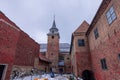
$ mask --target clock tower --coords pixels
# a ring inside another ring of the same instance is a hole
[[[56,26],[55,20],[54,18],[52,26],[49,30],[49,33],[47,34],[48,38],[47,45],[47,51],[46,56],[52,63],[50,65],[50,70],[55,71],[53,72],[58,72],[58,65],[59,51],[59,40],[60,38],[58,30]]]

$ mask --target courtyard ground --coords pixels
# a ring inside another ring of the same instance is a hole
[[[61,74],[55,74],[55,77],[53,78],[51,78],[50,74],[45,74],[41,75],[36,75],[28,76],[21,78],[16,78],[12,80],[43,80],[43,78],[47,78],[49,80],[71,80],[69,79],[71,75],[69,74],[59,75]],[[75,79],[74,78],[74,80],[75,80]]]

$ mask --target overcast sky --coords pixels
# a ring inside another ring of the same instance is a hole
[[[60,42],[65,43],[70,43],[71,41],[71,35],[78,27],[81,23],[85,20],[90,24],[93,18],[94,17],[97,10],[100,5],[102,0],[0,0],[0,10],[18,26],[31,37],[37,42],[40,43],[46,43],[47,41],[47,34],[52,26],[53,21],[53,17],[54,13],[56,16],[55,21],[56,19],[56,25],[59,30],[60,36]]]

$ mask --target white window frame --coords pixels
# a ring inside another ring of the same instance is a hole
[[[114,20],[118,17],[117,16],[115,12],[115,10],[113,6],[112,5],[106,13],[106,17],[108,22],[108,24],[112,24],[114,22],[112,21],[116,21]]]

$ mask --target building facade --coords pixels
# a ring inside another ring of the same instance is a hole
[[[16,51],[14,60],[14,64],[12,68],[12,72],[17,72],[21,73],[19,72],[23,73],[22,72],[26,73],[30,73],[32,69],[38,69],[39,63],[38,61],[36,64],[36,60],[39,59],[39,49],[40,47],[38,43],[37,43],[24,32],[23,31],[20,31],[19,35],[20,34],[18,39],[16,47]]]
[[[72,62],[71,60],[71,65],[73,72],[76,77],[81,75],[83,71],[87,70],[91,70],[91,62],[89,49],[88,42],[86,34],[87,29],[88,31],[89,25],[85,20],[75,31],[74,33],[73,31],[72,37],[71,50],[70,54],[71,52],[71,58]]]
[[[119,5],[120,7],[120,1],[118,0],[105,0],[107,1],[103,1],[97,13],[88,30],[87,34],[89,42],[90,49],[92,62],[93,70],[97,80],[109,80],[113,79],[118,80],[120,79],[120,66],[119,59],[120,45],[119,41],[120,31],[120,10]]]
[[[92,75],[87,77],[93,77],[97,80],[119,80],[120,78],[120,43],[119,39],[120,33],[120,1],[118,0],[103,0],[94,18],[87,31],[86,31],[87,43],[85,38],[84,41],[80,43],[83,43],[88,44],[88,50],[86,50],[88,53],[88,55],[85,55],[86,53],[83,54],[87,57],[83,56],[85,60],[88,60],[89,58],[87,56],[89,55],[90,58],[90,62],[91,69],[85,68],[85,67],[84,62],[79,62],[79,64],[84,65],[83,68],[80,68],[81,71],[82,69],[82,73],[80,72],[73,72],[77,77],[78,75],[76,74],[81,74],[78,76],[82,76],[84,79],[84,74],[90,74]],[[74,60],[79,60],[74,57],[74,54],[78,54],[74,51],[80,50],[81,51],[85,49],[78,49],[78,47],[74,49],[71,48],[71,55]],[[74,41],[71,41],[72,44],[70,45],[73,47],[77,45],[78,43],[74,44],[76,43]],[[76,37],[75,36],[73,40],[76,40],[74,39],[78,37]],[[74,65],[78,67],[80,66],[78,65]],[[88,70],[84,72],[85,69],[87,69]],[[89,62],[85,62],[86,64]],[[83,55],[82,53],[79,54]],[[79,38],[81,38],[80,35]],[[84,47],[86,47],[85,45]],[[82,60],[81,58],[80,60]],[[75,64],[77,64],[76,62]],[[94,73],[94,77],[93,75]],[[84,68],[84,71],[83,69]]]
[[[17,28],[15,24],[8,19],[1,11],[0,14],[0,80],[9,80],[12,69],[12,67],[14,64],[14,59],[16,51],[16,47],[19,36],[19,32],[20,32],[19,28]],[[11,34],[11,36],[8,35]]]

